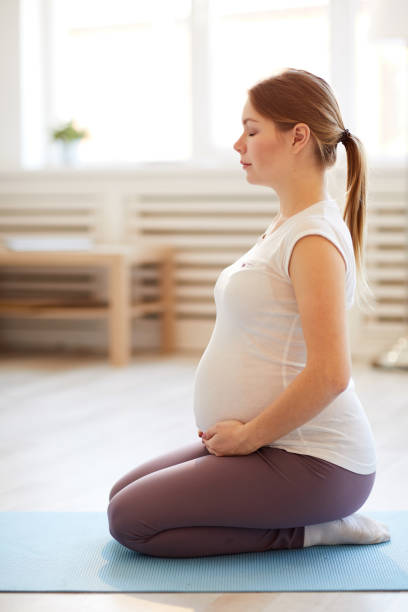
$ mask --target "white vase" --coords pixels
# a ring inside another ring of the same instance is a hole
[[[61,140],[61,146],[62,160],[64,165],[71,166],[78,164],[78,148],[80,141],[80,139],[70,141],[66,142]]]

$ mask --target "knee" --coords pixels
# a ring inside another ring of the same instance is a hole
[[[109,494],[109,501],[110,503],[113,498],[113,497],[123,489],[130,484],[131,481],[127,480],[124,476],[117,481],[115,483],[111,489],[110,493]]]
[[[114,498],[109,504],[107,511],[109,531],[114,539],[124,546],[138,552],[142,552],[143,544],[146,540],[146,535],[143,531],[143,522],[137,520],[135,513],[120,496]]]
[[[123,529],[122,522],[119,509],[116,503],[111,501],[108,507],[107,514],[109,527],[109,531],[113,538],[121,543],[122,538],[121,536]]]
[[[110,503],[112,499],[121,489],[121,487],[117,484],[115,484],[112,488],[109,494],[109,501]]]
[[[109,531],[113,538],[123,545],[127,546],[126,542],[125,544],[127,530],[126,519],[126,514],[125,514],[119,499],[115,499],[110,501],[107,512],[109,528]]]
[[[131,479],[128,475],[126,476],[125,474],[125,476],[119,479],[114,485],[111,490],[109,494],[109,503],[115,495],[123,489],[137,480],[138,478],[133,475],[132,475]]]

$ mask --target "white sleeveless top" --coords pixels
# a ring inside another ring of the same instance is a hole
[[[335,200],[327,199],[316,203],[290,217],[272,231],[273,223],[267,228],[265,237],[260,236],[252,248],[219,274],[214,289],[216,319],[211,338],[196,369],[194,381],[194,413],[197,427],[204,431],[220,420],[236,419],[246,422],[254,418],[275,400],[306,365],[306,347],[293,286],[287,269],[293,247],[300,237],[312,234],[323,235],[337,247],[346,262],[346,310],[353,305],[356,282],[356,268],[351,235]],[[376,470],[375,442],[370,424],[355,389],[352,376],[347,388],[317,415],[306,423],[267,445],[291,452],[318,457],[360,474],[369,474]]]

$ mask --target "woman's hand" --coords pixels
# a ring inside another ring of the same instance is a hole
[[[219,422],[212,426],[204,433],[200,429],[198,433],[209,452],[217,456],[243,455],[247,455],[257,450],[248,438],[245,424],[238,420],[225,420]]]

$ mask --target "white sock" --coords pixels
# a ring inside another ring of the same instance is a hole
[[[355,544],[373,544],[388,541],[390,540],[390,532],[388,526],[371,518],[357,513],[355,513],[344,518],[329,522],[311,525],[307,525],[305,528],[304,547],[320,545]]]

